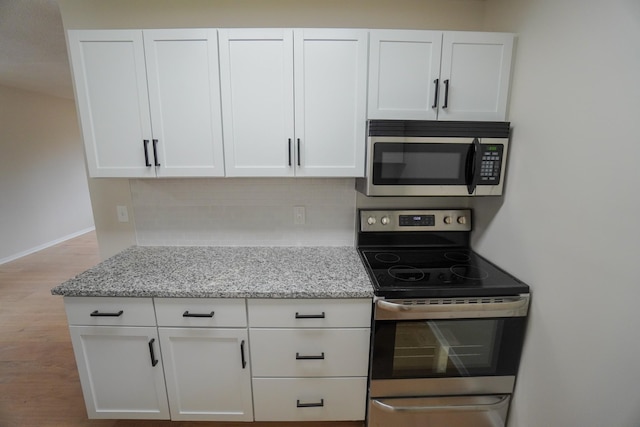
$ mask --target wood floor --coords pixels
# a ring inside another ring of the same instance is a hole
[[[99,260],[98,250],[95,233],[90,233],[0,266],[0,427],[220,427],[272,427],[279,426],[296,427],[362,427],[363,423],[358,422],[314,423],[234,423],[212,422],[178,422],[123,420],[88,420],[86,413],[61,297],[49,294],[51,288],[96,264]]]

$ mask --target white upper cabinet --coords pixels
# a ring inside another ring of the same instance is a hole
[[[366,115],[367,30],[275,29],[233,29],[220,31],[220,55],[226,176],[362,176],[364,172],[364,158]]]
[[[89,173],[91,177],[215,176],[224,176],[218,73],[217,34],[215,30],[199,29],[165,30],[69,30],[69,46],[79,113],[86,150]]]
[[[224,176],[224,170],[218,60],[217,31],[208,29],[192,29],[188,30],[143,30],[144,40],[153,138],[158,141],[157,156],[157,175],[165,177],[176,176]]]
[[[514,38],[513,34],[501,33],[466,32],[444,32],[440,78],[444,88],[440,93],[438,120],[464,120],[505,121],[506,117]]]
[[[266,29],[262,30],[238,29],[236,30],[220,30],[220,68],[226,172],[227,176],[292,176],[294,126],[293,105],[293,36],[291,30],[281,29]]]
[[[142,32],[137,30],[94,30],[90,31],[78,30],[68,32],[70,55],[74,78],[77,103],[85,145],[89,174],[93,177],[144,177],[155,176],[155,171],[145,165],[145,148],[148,156],[151,133],[151,125],[148,101]]]
[[[373,30],[370,34],[369,83],[369,119],[398,119],[437,120],[437,109],[432,106],[436,103],[436,87],[435,80],[439,78],[442,37],[442,32],[433,31],[389,30]]]
[[[294,51],[296,166],[296,175],[309,177],[320,176],[356,177],[364,175],[366,128],[367,64],[367,30],[346,30],[300,29],[294,31]]]
[[[369,119],[463,120],[468,121],[506,121],[514,35],[506,33],[413,31],[403,30],[371,30],[369,73]]]

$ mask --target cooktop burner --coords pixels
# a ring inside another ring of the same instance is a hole
[[[393,210],[361,209],[359,213],[358,249],[367,271],[373,282],[375,295],[389,299],[511,296],[530,292],[528,286],[473,251],[469,246],[472,216],[470,209]]]
[[[484,258],[467,248],[384,248],[364,248],[360,249],[366,267],[373,281],[376,294],[391,298],[430,297],[493,296],[517,294],[528,291],[528,287]]]

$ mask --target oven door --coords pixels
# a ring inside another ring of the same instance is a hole
[[[419,304],[378,300],[376,304],[371,372],[372,382],[377,380],[481,378],[510,377],[515,379],[520,359],[525,331],[529,295],[515,297],[466,299],[434,299],[423,301]],[[463,389],[453,393],[458,394],[471,391]]]
[[[505,426],[510,397],[509,395],[493,395],[489,396],[465,396],[447,397],[389,398],[371,399],[369,406],[369,418],[368,427],[409,426],[483,427],[501,427]]]

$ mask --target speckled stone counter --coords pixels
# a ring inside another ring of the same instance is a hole
[[[52,294],[67,296],[157,297],[275,298],[360,298],[373,297],[373,288],[356,250],[351,247],[132,247],[124,251],[52,289]]]

